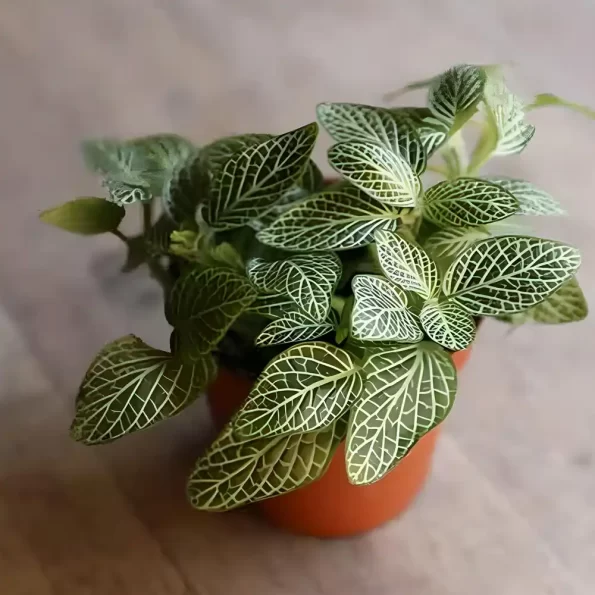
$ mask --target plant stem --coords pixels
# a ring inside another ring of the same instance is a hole
[[[149,231],[152,225],[152,202],[143,202],[142,205],[143,227],[145,234]]]
[[[127,246],[128,244],[128,238],[118,229],[117,229],[110,232],[124,242]]]

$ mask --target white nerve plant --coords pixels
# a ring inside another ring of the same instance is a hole
[[[490,316],[513,322],[565,323],[584,319],[588,308],[575,276],[581,260],[576,247],[518,232],[520,218],[527,215],[560,215],[564,211],[554,197],[528,181],[480,173],[488,158],[521,153],[536,131],[525,119],[527,111],[545,105],[565,105],[593,115],[588,109],[545,94],[526,105],[508,90],[498,67],[459,65],[428,81],[428,107],[386,108],[344,103],[321,103],[317,109],[318,120],[335,141],[327,156],[338,177],[326,182],[310,157],[319,130],[316,122],[278,136],[257,133],[224,138],[200,148],[177,135],[159,135],[125,141],[100,140],[83,144],[86,163],[102,176],[108,198],[83,197],[41,214],[44,221],[81,234],[112,232],[128,245],[127,270],[146,264],[165,289],[165,316],[173,328],[169,351],[161,351],[128,334],[101,349],[81,382],[71,434],[86,445],[110,442],[176,415],[207,390],[221,366],[256,379],[248,399],[196,464],[188,483],[189,500],[197,509],[225,510],[296,489],[322,476],[339,443],[346,441],[346,470],[351,483],[365,485],[379,480],[398,464],[420,438],[445,419],[455,400],[457,381],[451,353],[470,347],[480,318]],[[128,238],[117,228],[132,202],[142,205],[144,232]],[[471,151],[464,149],[468,128],[476,140]]]

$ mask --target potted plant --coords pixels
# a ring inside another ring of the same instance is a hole
[[[584,319],[588,308],[575,276],[581,260],[577,248],[517,231],[524,215],[558,215],[564,212],[555,199],[529,181],[481,174],[489,158],[521,153],[536,131],[524,118],[529,109],[556,104],[587,110],[548,94],[526,106],[508,90],[499,67],[459,65],[415,87],[428,85],[428,106],[387,108],[327,102],[317,107],[318,120],[335,141],[327,156],[338,177],[326,182],[311,157],[319,126],[314,122],[281,135],[251,134],[223,138],[200,148],[177,135],[160,135],[124,141],[103,140],[84,143],[85,162],[102,176],[107,198],[82,197],[41,214],[43,221],[80,234],[113,233],[127,245],[125,271],[146,264],[165,292],[165,315],[172,328],[169,351],[158,350],[129,334],[103,347],[90,366],[80,386],[71,433],[74,439],[89,445],[106,443],[173,417],[206,392],[221,433],[198,459],[186,486],[191,504],[201,510],[222,511],[257,502],[272,521],[293,531],[324,536],[350,534],[367,530],[395,516],[414,498],[428,472],[439,425],[449,413],[457,393],[457,369],[463,365],[481,319],[489,315],[513,323],[564,323]],[[118,231],[126,207],[141,205],[145,230],[134,238]],[[473,150],[465,149],[470,136],[475,138]]]

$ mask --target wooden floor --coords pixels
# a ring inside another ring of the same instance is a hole
[[[313,105],[321,100],[376,101],[389,89],[461,61],[485,63],[514,60],[522,92],[553,91],[595,105],[595,8],[578,0],[550,4],[534,0],[396,2],[392,0],[277,0],[6,0],[0,7],[0,594],[5,595],[335,595],[588,595],[595,589],[595,402],[593,386],[595,322],[563,328],[523,328],[511,334],[495,323],[485,324],[440,446],[433,477],[421,499],[407,516],[363,537],[336,542],[297,538],[276,532],[246,513],[210,515],[193,512],[184,501],[184,478],[209,428],[201,405],[168,424],[109,447],[89,449],[71,442],[66,434],[74,391],[90,358],[104,342],[131,331],[158,345],[167,341],[157,292],[143,274],[123,278],[116,273],[123,257],[113,237],[83,240],[40,226],[36,215],[41,209],[74,196],[97,192],[96,182],[83,171],[77,151],[79,138],[98,134],[132,135],[168,130],[181,132],[201,144],[217,135],[248,131],[283,131],[314,119]],[[536,114],[537,134],[524,158],[502,165],[502,172],[529,176],[563,200],[571,215],[558,226],[542,223],[540,230],[577,244],[585,253],[581,281],[595,305],[595,124],[555,110]]]

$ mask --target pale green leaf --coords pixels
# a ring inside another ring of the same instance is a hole
[[[67,231],[83,235],[92,235],[116,231],[126,212],[122,207],[101,198],[91,197],[81,197],[44,211],[40,215],[40,219],[44,222]]]
[[[427,299],[435,295],[439,287],[440,280],[436,265],[426,252],[417,245],[409,242],[394,232],[378,231],[375,236],[379,263],[385,275],[392,281],[407,291],[412,291]]]
[[[350,185],[341,185],[317,194],[296,206],[281,216],[271,225],[257,235],[258,240],[267,245],[292,251],[313,251],[346,250],[366,245],[372,243],[375,231],[382,229],[395,230],[398,225],[399,212],[369,196],[362,191]]]
[[[150,169],[150,165],[144,152],[136,150],[129,142],[112,139],[91,139],[82,142],[81,147],[85,163],[90,170],[107,178],[135,186],[143,186],[147,187],[149,183],[146,179],[146,172]]]
[[[364,341],[388,341],[411,342],[421,341],[423,334],[416,319],[407,309],[407,297],[403,291],[382,277],[369,275],[356,275],[352,281],[352,286],[355,300],[351,316],[351,332],[354,339]]]
[[[356,402],[351,414],[346,445],[347,471],[350,481],[355,484],[370,484],[384,477],[410,450],[421,437],[440,423],[450,411],[456,394],[456,372],[449,354],[437,345],[429,342],[424,342],[414,345],[397,345],[379,350],[369,357],[364,366],[366,378],[362,397]]]
[[[210,352],[219,342],[233,323],[250,305],[256,299],[256,291],[245,277],[228,268],[207,268],[197,267],[181,276],[173,287],[166,305],[166,315],[168,322],[178,330],[180,335],[180,351],[192,354],[205,354]]]
[[[326,470],[336,449],[345,436],[346,426],[344,419],[338,419],[327,428],[313,432],[249,440],[241,439],[234,434],[231,424],[227,426],[202,457],[197,462],[194,470],[188,481],[187,492],[191,503],[196,509],[212,511],[224,511],[294,490],[308,484],[322,476]]]
[[[449,137],[447,144],[441,150],[441,155],[445,163],[447,178],[451,180],[462,177],[466,175],[469,162],[464,138],[461,130]]]
[[[430,339],[442,346],[452,351],[464,350],[471,344],[475,336],[476,326],[473,317],[467,312],[454,303],[446,302],[428,301],[424,306],[420,315],[420,321],[424,330]]]
[[[595,110],[587,106],[575,102],[569,101],[550,93],[544,93],[536,95],[531,104],[525,106],[525,111],[529,111],[538,108],[552,106],[564,107],[581,114],[591,119],[595,119]]]
[[[255,345],[260,346],[274,345],[288,343],[294,343],[311,341],[332,332],[335,328],[332,319],[328,318],[321,322],[315,320],[300,312],[288,312],[282,317],[268,324],[258,336],[255,341]]]
[[[208,224],[215,230],[222,231],[240,227],[263,214],[279,200],[302,177],[309,160],[316,138],[318,130],[316,122],[301,128],[248,147],[238,154],[233,154],[220,168],[213,171],[210,183],[210,196],[204,216]]]
[[[97,355],[83,379],[76,401],[76,412],[71,428],[71,435],[75,440],[88,444],[98,444],[112,441],[132,432],[147,428],[178,413],[195,400],[216,375],[215,362],[209,353],[194,364],[182,363],[168,353],[154,349],[133,335],[129,335],[107,345]]]
[[[328,426],[343,414],[346,409],[358,398],[362,389],[362,375],[351,356],[339,348],[323,342],[299,344],[289,348],[271,361],[260,375],[244,405],[235,418],[233,424],[236,434],[244,438],[257,438],[314,431]]]
[[[424,198],[424,216],[440,227],[462,227],[488,224],[508,217],[518,212],[519,204],[518,200],[504,188],[486,181],[473,178],[459,178],[441,182],[428,189]]]
[[[379,144],[362,142],[343,142],[331,147],[328,153],[329,164],[353,184],[371,196],[387,204],[403,207],[414,207],[421,190],[421,183],[419,177],[415,174],[407,161],[399,154],[388,150]]]
[[[322,103],[317,106],[318,119],[331,136],[339,143],[346,142],[354,142],[380,144],[388,151],[399,154],[408,162],[415,173],[420,174],[426,169],[426,154],[421,139],[411,121],[411,117],[404,117],[403,113],[387,109],[365,105],[344,103]]]
[[[503,236],[479,241],[459,255],[449,268],[443,282],[443,291],[453,301],[470,313],[476,315],[497,315],[523,311],[539,303],[555,291],[574,274],[580,265],[580,254],[576,248],[550,240],[519,236]]]
[[[502,187],[514,196],[518,201],[520,206],[516,214],[525,215],[561,215],[566,214],[564,210],[555,198],[548,193],[540,189],[530,182],[518,179],[501,176],[491,176],[483,178],[487,181],[498,185]]]
[[[128,144],[134,151],[144,153],[146,160],[150,162],[152,168],[156,171],[161,173],[164,182],[167,174],[172,172],[181,165],[197,154],[198,150],[190,141],[176,134],[165,133],[135,138],[129,141]]]
[[[274,294],[284,293],[292,299],[313,320],[320,322],[326,318],[330,309],[332,295],[341,276],[342,267],[340,259],[333,253],[303,254],[292,256],[286,259],[272,262],[267,262],[262,259],[254,259],[248,264],[247,273],[252,283],[262,292]]]
[[[171,243],[169,247],[169,253],[184,259],[190,262],[194,262],[206,266],[215,266],[228,267],[242,273],[245,267],[243,260],[235,248],[230,244],[226,242],[215,244],[213,240],[201,231],[184,230],[171,232]]]
[[[118,180],[106,179],[103,185],[107,188],[108,196],[107,200],[121,206],[124,206],[132,204],[136,202],[150,202],[153,197],[149,189],[143,186],[136,186]]]
[[[448,260],[454,257],[459,253],[481,239],[485,239],[490,237],[490,232],[484,227],[450,227],[438,231],[430,235],[424,243],[423,246],[428,253],[437,260]]]
[[[206,201],[208,197],[208,175],[200,155],[180,164],[167,180],[163,192],[163,205],[165,213],[177,224],[192,223],[196,221],[198,205]]]

